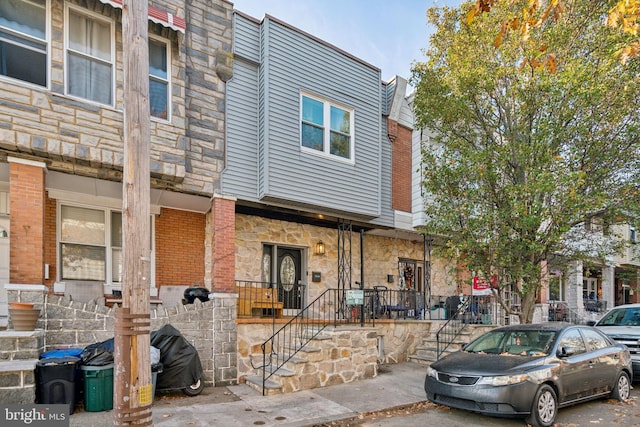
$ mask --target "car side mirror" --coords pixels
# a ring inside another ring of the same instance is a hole
[[[572,347],[562,347],[558,349],[557,353],[557,357],[562,358],[571,356],[575,354],[575,349]]]
[[[597,321],[592,320],[588,320],[590,321],[587,321],[587,325],[590,326],[595,326],[596,322]]]

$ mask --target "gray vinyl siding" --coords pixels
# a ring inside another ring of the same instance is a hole
[[[253,201],[368,220],[387,226],[393,225],[393,213],[390,208],[391,191],[390,148],[383,116],[383,105],[388,97],[386,85],[381,84],[379,70],[327,44],[267,16],[261,23],[244,15],[234,14],[234,75],[227,85],[227,160],[222,186],[224,194],[233,195],[240,200]],[[351,163],[300,150],[300,98],[301,92],[353,109],[354,125],[355,163]]]
[[[394,212],[391,207],[392,205],[392,172],[391,168],[392,162],[392,156],[391,143],[387,135],[387,121],[386,118],[382,121],[382,135],[381,154],[382,158],[381,165],[381,212],[379,216],[371,221],[372,224],[387,227],[391,227],[395,225]]]
[[[269,150],[264,153],[268,171],[268,183],[262,195],[266,200],[287,201],[294,204],[311,205],[373,218],[380,214],[381,133],[380,72],[302,34],[269,19],[263,23],[263,58],[266,106],[264,127],[265,137]],[[304,91],[354,109],[355,147],[355,163],[351,164],[302,151],[300,147],[300,91]]]
[[[247,59],[254,62],[259,63],[260,59],[260,32],[261,28],[259,23],[242,15],[234,14],[234,18],[233,23],[234,27],[233,36],[233,45],[234,55]]]
[[[383,109],[382,113],[384,116],[388,116],[390,109],[391,105],[391,101],[392,101],[395,88],[395,79],[390,82],[382,84],[382,103]]]
[[[258,66],[240,59],[236,59],[234,65],[234,76],[227,84],[227,97],[234,100],[227,103],[227,133],[228,141],[226,153],[226,167],[223,173],[222,190],[224,194],[236,196],[245,200],[258,201],[257,186],[259,174],[259,144],[258,131],[259,127],[258,102]]]

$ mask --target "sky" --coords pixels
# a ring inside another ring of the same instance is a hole
[[[237,10],[259,19],[268,14],[321,39],[381,69],[381,77],[383,81],[388,81],[396,75],[409,79],[412,61],[422,62],[425,58],[422,52],[428,46],[429,36],[434,29],[427,24],[426,11],[433,6],[460,6],[462,0],[314,0],[231,0]]]

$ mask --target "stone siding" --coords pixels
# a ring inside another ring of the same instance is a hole
[[[216,386],[236,384],[236,366],[237,362],[236,351],[235,295],[214,296],[210,301],[202,303],[197,299],[194,304],[176,306],[169,308],[160,305],[150,311],[151,331],[158,329],[166,324],[171,324],[196,348],[203,367],[205,382]],[[33,353],[24,356],[36,358],[44,351],[60,348],[83,348],[91,344],[104,341],[114,337],[115,307],[105,307],[103,298],[85,303],[74,301],[70,298],[46,293],[41,286],[9,285],[8,292],[9,301],[36,302],[35,307],[43,310],[36,326],[44,331],[44,344],[37,354]]]
[[[380,321],[373,327],[328,328],[321,335],[329,335],[329,339],[315,340],[308,346],[321,349],[321,353],[308,353],[300,356],[309,360],[294,380],[285,384],[285,392],[318,387],[375,376],[376,370],[372,367],[378,363],[398,363],[407,361],[410,354],[415,354],[416,348],[433,332],[432,321]],[[273,333],[273,326],[269,323],[239,323],[238,328],[238,378],[255,374],[262,363],[262,353],[261,346]],[[276,330],[283,325],[276,324]]]
[[[312,301],[326,289],[337,288],[338,230],[334,229],[249,215],[236,214],[236,280],[261,281],[261,270],[262,244],[268,243],[301,248],[307,250],[306,269],[310,274],[302,279],[309,285],[308,301]],[[365,234],[364,241],[365,277],[366,288],[370,288],[374,285],[385,285],[392,289],[397,289],[397,283],[387,283],[387,275],[394,275],[397,279],[399,258],[421,261],[423,257],[423,241],[413,241]],[[431,279],[433,295],[455,295],[454,265],[440,257],[432,256],[432,272]],[[351,246],[351,279],[354,286],[356,281],[360,282],[360,249],[359,234],[353,232]],[[313,254],[313,248],[319,240],[325,242],[326,254],[322,256]],[[322,282],[311,282],[310,272],[321,272]]]
[[[367,378],[375,377],[377,373],[377,341],[378,333],[375,328],[345,327],[334,328],[330,326],[321,332],[318,338],[311,340],[306,346],[310,351],[303,351],[296,354],[298,358],[306,359],[304,363],[296,362],[294,375],[281,378],[283,392],[287,393],[345,383]],[[262,363],[262,355],[261,344],[273,334],[272,324],[265,324],[248,323],[238,325],[238,378],[242,381],[243,377],[259,374]]]
[[[379,356],[381,363],[394,364],[408,361],[408,356],[416,352],[416,347],[422,344],[424,339],[428,338],[433,331],[433,324],[429,321],[408,321],[380,322],[376,323],[377,332],[381,340],[382,347],[379,350]]]
[[[216,73],[218,52],[231,52],[232,22],[232,3],[222,0],[163,1],[156,0],[150,4],[187,20],[186,34],[182,35],[159,24],[149,23],[149,34],[165,38],[171,53],[171,97],[169,121],[152,118],[150,129],[151,148],[150,153],[152,183],[153,187],[211,196],[224,166],[224,121],[225,83]],[[46,159],[49,170],[112,180],[121,181],[123,162],[123,48],[121,24],[122,14],[121,10],[94,0],[65,2],[115,21],[115,60],[113,72],[116,76],[113,105],[102,105],[65,94],[64,0],[51,0],[50,23],[51,27],[49,89],[0,78],[0,149],[32,159]]]

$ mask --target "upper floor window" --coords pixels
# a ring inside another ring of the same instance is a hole
[[[2,0],[0,4],[0,74],[9,77],[42,86],[47,86],[47,52],[48,48],[46,30],[46,0]]]
[[[167,120],[169,117],[168,113],[169,97],[169,80],[168,65],[169,61],[167,43],[153,38],[149,38],[149,84],[150,112],[151,116]]]
[[[306,95],[301,95],[301,146],[305,149],[314,150],[328,155],[350,160],[353,160],[354,149],[353,144],[353,110],[316,98]]]
[[[104,104],[112,105],[114,56],[113,47],[113,23],[93,16],[86,15],[75,9],[68,7],[67,44],[67,93],[76,96]]]
[[[629,239],[631,243],[637,243],[636,236],[636,232],[635,227],[631,226],[630,225],[629,232]]]

